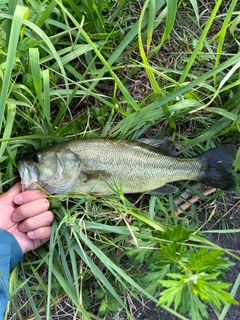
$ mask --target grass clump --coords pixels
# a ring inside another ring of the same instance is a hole
[[[239,145],[240,120],[239,115],[239,67],[240,63],[237,1],[166,1],[162,0],[132,1],[40,1],[30,0],[26,3],[5,0],[1,2],[0,59],[0,125],[1,135],[0,158],[1,186],[4,191],[19,178],[15,161],[28,153],[53,143],[76,137],[107,136],[134,140],[142,136],[158,138],[168,137],[178,144],[178,155],[195,156],[210,148],[229,142]],[[239,235],[239,223],[232,223],[225,213],[230,209],[235,216],[239,202],[239,185],[235,195],[218,191],[206,194],[203,187],[195,184],[179,183],[180,192],[173,196],[125,196],[121,193],[108,197],[98,198],[88,195],[71,197],[64,195],[49,197],[56,217],[49,246],[43,247],[26,258],[11,274],[12,297],[7,317],[54,319],[54,313],[64,308],[64,301],[68,301],[71,314],[80,319],[137,319],[135,304],[150,300],[168,315],[183,319],[207,318],[209,303],[213,308],[217,318],[222,319],[229,309],[229,304],[235,304],[234,295],[239,285],[239,276],[235,280],[231,295],[227,290],[230,285],[223,280],[224,273],[233,266],[228,257],[239,259],[232,250],[218,246],[208,239],[210,225],[211,233]],[[238,185],[240,156],[238,152],[234,170]],[[183,202],[190,202],[190,209],[179,208]],[[214,227],[221,219],[220,230]],[[184,213],[180,216],[176,215],[179,209]],[[198,201],[191,201],[194,193]]]

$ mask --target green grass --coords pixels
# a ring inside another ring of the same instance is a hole
[[[16,160],[36,149],[71,138],[96,136],[135,139],[143,136],[172,139],[179,147],[178,153],[184,156],[195,156],[210,148],[233,141],[239,147],[240,127],[239,106],[240,102],[239,51],[239,8],[237,0],[226,3],[222,0],[214,1],[177,1],[169,0],[125,1],[98,0],[84,1],[45,1],[27,0],[23,6],[22,1],[2,1],[0,15],[0,81],[1,85],[0,108],[0,158],[1,186],[4,191],[19,179]],[[72,309],[71,313],[78,319],[134,319],[135,314],[128,301],[152,301],[162,307],[169,316],[175,315],[180,319],[201,319],[207,316],[207,305],[213,306],[217,319],[224,319],[240,284],[238,275],[229,294],[223,276],[232,266],[228,258],[233,257],[240,263],[232,248],[224,249],[211,242],[205,229],[206,224],[211,226],[210,233],[238,236],[239,224],[229,218],[229,206],[234,217],[239,205],[239,183],[240,152],[238,151],[234,169],[238,187],[233,203],[229,199],[229,194],[219,191],[207,196],[203,194],[203,187],[196,184],[179,183],[179,193],[173,196],[160,196],[126,197],[120,193],[110,197],[96,198],[89,195],[72,198],[66,195],[50,197],[56,219],[49,244],[28,255],[12,272],[10,280],[12,293],[7,317],[12,320],[17,314],[20,319],[48,317],[53,318],[55,307],[62,308],[62,302],[68,298]],[[181,216],[175,215],[186,188],[199,196],[199,202],[194,204]],[[207,254],[213,258],[206,261],[202,258]],[[207,205],[215,202],[214,208]]]

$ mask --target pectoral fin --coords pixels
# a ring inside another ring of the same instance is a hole
[[[86,182],[90,182],[90,181],[94,182],[99,181],[103,181],[107,180],[110,176],[109,172],[108,172],[104,170],[90,170],[88,171],[82,171],[80,177],[81,181]]]
[[[156,189],[146,192],[147,194],[154,195],[158,195],[160,194],[165,195],[172,194],[178,192],[179,189],[177,187],[167,184],[165,185],[160,187]]]

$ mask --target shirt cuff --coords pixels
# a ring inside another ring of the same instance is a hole
[[[0,229],[0,240],[1,238],[0,245],[0,249],[1,255],[0,260],[1,266],[6,265],[4,266],[8,266],[8,272],[13,268],[14,268],[17,263],[23,258],[23,253],[21,248],[18,242],[14,236],[10,233],[4,229]],[[3,260],[8,259],[8,263],[7,261],[3,264],[2,258]]]

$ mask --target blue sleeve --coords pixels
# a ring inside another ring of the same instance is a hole
[[[0,229],[0,319],[4,319],[4,314],[8,301],[9,281],[8,283],[9,274],[10,270],[23,258],[23,254],[21,248],[19,244],[13,235],[5,230]]]

